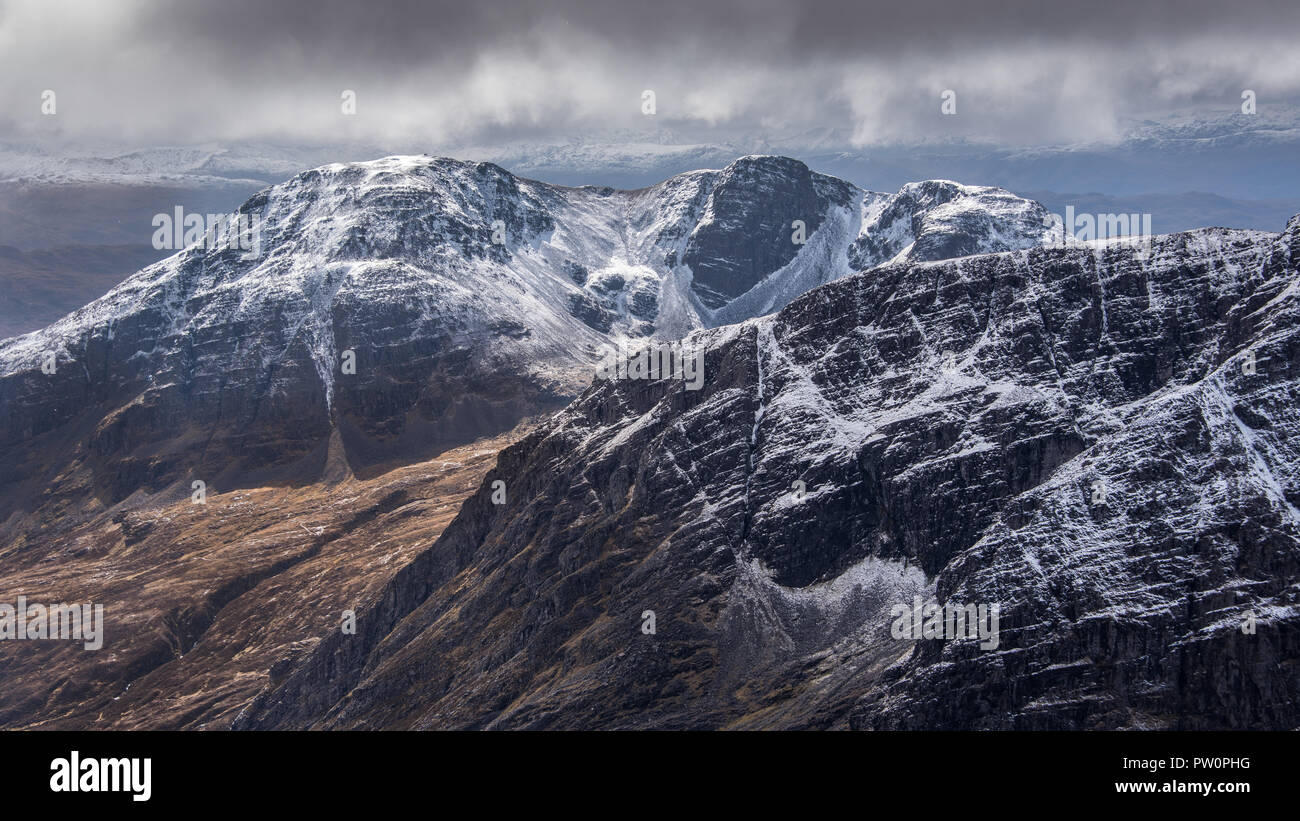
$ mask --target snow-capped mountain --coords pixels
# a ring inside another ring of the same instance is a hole
[[[1298,215],[1283,234],[1211,228],[1156,238],[1145,257],[1132,247],[1041,248],[929,262],[900,259],[809,291],[776,314],[695,334],[707,349],[704,387],[692,392],[677,380],[598,380],[574,403],[507,450],[438,541],[406,567],[360,617],[357,636],[330,635],[241,715],[236,727],[399,728],[1251,728],[1294,729],[1300,714],[1300,230]],[[897,607],[910,623],[917,599],[944,606],[1001,608],[989,641],[938,632],[898,634]],[[492,497],[499,481],[511,489],[503,505]]]
[[[508,429],[522,417],[558,407],[584,387],[602,345],[643,337],[670,338],[776,311],[806,290],[888,260],[921,260],[1034,246],[1054,233],[1044,208],[1003,191],[936,181],[907,186],[895,195],[866,192],[784,157],[750,156],[717,171],[690,172],[637,191],[559,187],[513,176],[495,165],[420,156],[323,166],[260,192],[237,212],[253,231],[236,239],[217,230],[180,253],[141,271],[95,302],[45,329],[0,343],[0,406],[6,419],[0,450],[18,469],[12,482],[57,469],[38,454],[75,450],[91,461],[109,499],[192,475],[225,484],[247,470],[280,467],[306,458],[308,478],[340,447],[354,465],[409,458]]]

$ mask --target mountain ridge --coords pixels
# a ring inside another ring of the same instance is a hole
[[[691,330],[772,311],[814,285],[913,249],[918,256],[1043,241],[1050,232],[1040,207],[995,189],[948,186],[939,200],[867,193],[785,158],[743,157],[724,169],[679,175],[647,189],[562,188],[515,177],[496,165],[423,157],[396,157],[364,163],[323,165],[251,197],[235,215],[261,227],[260,257],[223,240],[190,247],[134,275],[100,299],[43,330],[0,342],[0,403],[8,420],[0,448],[23,466],[28,440],[91,425],[90,451],[106,497],[118,500],[142,484],[156,490],[189,471],[228,484],[239,474],[274,469],[289,477],[293,460],[313,460],[337,427],[354,471],[415,451],[423,455],[508,430],[522,418],[557,408],[584,386],[601,345],[648,336],[676,339]],[[865,205],[902,203],[872,224],[862,222]],[[805,220],[807,244],[793,243],[793,221]],[[344,377],[341,359],[352,350],[357,373]],[[57,445],[75,449],[85,431]],[[39,370],[53,354],[56,373]]]

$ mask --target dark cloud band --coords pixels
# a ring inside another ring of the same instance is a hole
[[[1229,110],[1243,89],[1251,88],[1272,105],[1300,97],[1300,60],[1293,45],[1300,26],[1300,5],[1288,0],[1045,3],[1040,0],[915,0],[881,3],[774,0],[660,0],[633,3],[587,0],[432,2],[401,0],[294,2],[227,0],[221,3],[12,1],[0,4],[0,65],[9,81],[0,92],[0,137],[101,136],[149,141],[254,138],[305,140],[421,140],[430,145],[578,136],[600,130],[671,131],[683,139],[725,133],[774,137],[812,127],[840,129],[859,142],[956,137],[1027,143],[1105,138],[1119,117],[1141,118],[1178,107]],[[59,92],[59,118],[42,120],[35,101],[46,88]],[[941,92],[955,90],[958,117],[937,121]],[[356,115],[342,119],[338,101],[344,89],[356,92]],[[643,116],[640,97],[647,88],[657,92],[655,119]]]

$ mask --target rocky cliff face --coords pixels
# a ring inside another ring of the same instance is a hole
[[[234,725],[241,727],[421,727],[1293,728],[1300,724],[1300,480],[1299,476],[1300,217],[1282,235],[1211,229],[1156,238],[1147,257],[1123,246],[1028,250],[929,263],[900,261],[814,289],[775,315],[697,334],[692,340],[707,347],[705,386],[694,392],[675,380],[599,380],[568,408],[508,449],[436,543],[398,574],[353,634],[328,637],[282,682],[266,690]],[[948,605],[998,606],[1001,618],[994,647],[970,638],[897,638],[894,615],[917,597]]]

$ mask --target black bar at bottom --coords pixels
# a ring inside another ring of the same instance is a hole
[[[693,811],[738,801],[792,802],[818,812],[847,797],[865,813],[883,810],[882,796],[902,797],[918,809],[992,802],[1003,808],[1169,806],[1195,800],[1205,807],[1236,808],[1264,799],[1275,803],[1291,797],[1298,736],[1291,733],[567,733],[172,733],[0,732],[0,778],[6,805],[19,796],[34,809],[113,809],[130,813],[182,809],[223,810],[385,808],[397,801],[425,802],[434,815],[451,814],[449,800],[485,801],[498,811],[505,802],[533,810],[619,811],[619,800],[638,810]],[[74,756],[79,779],[75,792],[70,785]],[[611,791],[622,798],[592,802]]]

